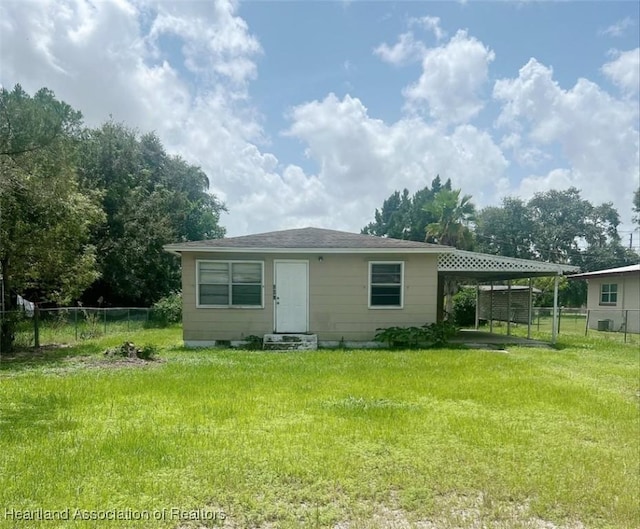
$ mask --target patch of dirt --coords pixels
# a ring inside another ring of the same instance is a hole
[[[494,501],[482,494],[474,496],[449,494],[436,497],[434,508],[436,515],[427,519],[417,519],[406,511],[396,505],[376,504],[369,519],[345,520],[329,526],[321,526],[329,529],[587,529],[581,521],[570,521],[562,523],[555,523],[541,518],[532,513],[529,502],[520,503],[513,501]],[[218,525],[182,524],[176,529],[205,529],[209,527],[217,527],[221,529],[247,529],[242,522],[229,515],[224,521],[220,520]],[[249,529],[276,529],[278,523],[267,522]],[[392,493],[391,502],[398,503],[395,497]]]
[[[354,522],[345,521],[334,525],[332,529],[587,529],[580,521],[574,521],[562,524],[558,524],[540,518],[532,514],[529,503],[503,502],[492,501],[482,494],[470,496],[450,494],[438,496],[435,502],[435,509],[439,514],[429,519],[414,520],[401,508],[378,504],[371,519]]]
[[[69,358],[65,359],[71,364],[74,364],[85,367],[94,368],[117,368],[140,367],[153,367],[165,363],[165,360],[160,358],[155,358],[152,360],[147,360],[136,358],[120,357],[122,358],[112,357],[100,358],[93,356],[88,357],[83,357]]]

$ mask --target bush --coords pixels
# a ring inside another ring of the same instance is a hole
[[[430,347],[440,347],[446,344],[451,337],[455,335],[458,329],[454,324],[445,321],[441,322],[428,324],[418,327],[398,327],[378,328],[374,340],[381,342],[385,342],[391,347],[405,348]]]
[[[464,288],[454,295],[453,300],[452,318],[455,325],[462,327],[466,327],[475,325],[476,304],[476,293],[474,288]]]
[[[152,305],[152,320],[160,325],[165,326],[174,323],[180,323],[182,320],[182,293],[176,291],[162,298]]]
[[[249,335],[246,336],[244,345],[241,346],[240,349],[249,350],[263,350],[263,337],[256,335]]]
[[[137,347],[133,342],[124,342],[121,346],[108,349],[104,352],[104,355],[110,357],[119,357],[135,359],[153,360],[157,353],[158,348],[154,345],[146,345],[141,348]]]

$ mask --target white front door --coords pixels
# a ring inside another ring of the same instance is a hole
[[[303,333],[308,331],[308,261],[275,261],[274,265],[275,271],[275,333]]]

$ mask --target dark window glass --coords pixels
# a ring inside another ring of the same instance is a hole
[[[262,304],[261,295],[262,289],[261,285],[232,285],[232,305],[240,305],[259,306]]]
[[[222,262],[200,262],[198,275],[199,281],[199,305],[240,306],[262,306],[262,263],[258,262],[244,263]]]
[[[370,293],[370,306],[375,307],[400,307],[402,302],[401,298],[402,282],[402,265],[399,263],[376,263],[371,265],[371,275],[370,282],[371,286]]]
[[[600,304],[617,304],[617,284],[602,284],[601,287],[601,295]]]

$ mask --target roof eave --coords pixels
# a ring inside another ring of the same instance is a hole
[[[449,253],[455,249],[447,247],[419,248],[314,248],[258,248],[236,247],[209,247],[205,246],[199,247],[192,246],[166,245],[162,249],[174,254],[179,255],[183,252],[202,253],[259,253],[263,254],[267,253],[276,254],[304,253],[315,254],[384,254],[412,253],[413,254],[436,254]]]

